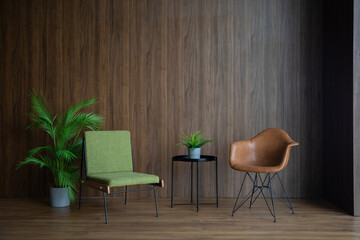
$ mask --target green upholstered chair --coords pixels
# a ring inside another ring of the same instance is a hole
[[[81,179],[79,199],[79,210],[81,205],[81,196],[82,184],[85,184],[103,192],[104,198],[105,219],[108,223],[107,215],[106,198],[107,194],[120,193],[125,193],[125,205],[127,200],[127,192],[146,190],[153,190],[155,198],[156,215],[158,218],[158,211],[156,193],[156,186],[160,186],[163,187],[164,181],[159,179],[159,177],[155,175],[134,172],[131,141],[130,135],[130,131],[87,131],[85,134],[83,148],[83,160],[81,166]],[[127,190],[128,185],[148,184],[153,185],[149,188],[132,190]],[[112,187],[125,187],[124,191],[111,192]],[[85,169],[83,166],[85,163]]]

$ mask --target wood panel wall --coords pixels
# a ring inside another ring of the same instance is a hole
[[[186,153],[185,148],[174,145],[180,141],[180,134],[202,130],[206,137],[217,140],[203,148],[203,153],[217,155],[219,160],[219,183],[220,197],[234,197],[239,188],[242,174],[231,170],[228,163],[230,145],[233,141],[247,139],[268,127],[279,127],[285,129],[293,139],[300,142],[300,147],[293,149],[288,167],[281,173],[290,197],[317,197],[321,195],[322,183],[322,7],[322,1],[298,0],[241,0],[147,0],[98,1],[92,0],[42,1],[6,0],[0,2],[0,115],[0,197],[26,197],[43,196],[47,194],[47,184],[52,180],[46,172],[35,167],[27,167],[15,172],[15,164],[24,158],[28,150],[49,140],[41,131],[26,131],[25,127],[30,123],[26,116],[30,109],[28,91],[32,89],[42,91],[54,111],[62,111],[80,99],[99,98],[99,104],[91,110],[102,115],[106,120],[104,130],[129,129],[132,135],[136,171],[158,174],[166,180],[166,187],[158,192],[163,197],[170,197],[170,178],[171,156]],[[179,163],[176,167],[176,197],[189,197],[190,166]],[[200,195],[206,197],[215,196],[213,165],[201,164],[201,187]],[[98,196],[92,191],[86,191],[87,196]]]

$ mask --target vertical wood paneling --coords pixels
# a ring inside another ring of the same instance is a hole
[[[157,174],[166,180],[166,187],[158,193],[164,197],[170,195],[171,156],[185,153],[186,149],[174,145],[180,141],[180,133],[188,134],[201,129],[207,138],[212,138],[217,141],[203,147],[203,154],[216,154],[219,159],[220,197],[234,197],[238,190],[242,174],[231,170],[228,164],[230,144],[234,141],[250,138],[267,127],[280,127],[289,132],[290,136],[302,144],[293,151],[289,165],[282,174],[291,197],[318,197],[321,189],[321,122],[321,42],[321,1],[249,0],[189,0],[179,1],[175,0],[71,1],[52,1],[46,0],[35,2],[23,0],[13,1],[0,1],[0,61],[1,125],[0,196],[44,196],[47,192],[47,183],[52,180],[46,171],[31,167],[15,171],[15,164],[24,158],[29,149],[49,140],[41,131],[24,131],[29,122],[25,116],[30,109],[27,93],[32,88],[43,91],[54,111],[62,111],[78,100],[96,96],[100,103],[90,110],[101,114],[106,120],[104,130],[129,129],[132,133],[135,167],[137,171]],[[175,196],[186,197],[190,195],[190,166],[178,163],[176,167],[176,189]],[[214,196],[214,165],[201,164],[201,196],[208,197]],[[88,190],[87,196],[97,196],[96,192]],[[135,196],[149,196],[143,193]]]

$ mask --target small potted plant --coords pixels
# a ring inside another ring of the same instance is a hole
[[[188,149],[188,155],[190,159],[200,159],[201,151],[201,146],[209,142],[213,142],[213,140],[203,140],[201,139],[205,136],[201,134],[201,131],[196,131],[193,135],[189,136],[187,136],[184,134],[181,135],[181,137],[186,141],[178,143],[177,145],[183,145],[187,147]]]
[[[33,111],[29,116],[32,122],[28,129],[37,128],[42,129],[49,134],[52,140],[52,144],[35,148],[29,151],[28,156],[22,161],[18,163],[17,168],[30,164],[48,168],[51,172],[54,178],[54,186],[50,186],[50,205],[54,207],[64,207],[69,205],[75,198],[76,184],[79,178],[79,168],[76,164],[82,149],[82,141],[81,132],[86,129],[93,130],[99,130],[102,123],[102,118],[96,114],[90,113],[83,113],[79,110],[96,103],[96,99],[93,98],[88,101],[82,101],[75,105],[70,107],[64,114],[56,115],[52,114],[42,95],[31,92],[30,97]]]

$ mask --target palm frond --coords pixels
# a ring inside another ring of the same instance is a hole
[[[71,106],[65,114],[65,123],[67,123],[67,124],[75,119],[78,112],[82,109],[89,106],[94,104],[97,102],[96,98],[91,98],[90,100],[86,101],[81,101],[77,104],[73,106]]]
[[[41,146],[43,147],[38,147],[30,150],[28,154],[29,156],[33,156],[38,153],[46,150],[50,152],[54,151],[52,150],[54,149],[50,146]]]
[[[40,168],[44,167],[45,165],[46,167],[46,163],[43,161],[34,157],[30,156],[28,157],[26,157],[24,161],[18,163],[16,167],[16,169],[18,169],[23,166],[26,165],[30,164],[31,165],[39,165]]]
[[[53,117],[52,116],[50,110],[41,93],[38,94],[34,92],[30,92],[30,98],[31,100],[33,113],[29,113],[29,117],[33,123],[28,127],[29,129],[39,127],[46,131],[53,139],[55,137],[56,133],[54,129],[54,124],[53,124],[57,116]]]
[[[50,111],[48,106],[43,97],[42,93],[37,93],[33,91],[29,93],[32,105],[32,107],[33,111],[43,118],[45,121],[52,122],[51,112]]]
[[[63,160],[70,161],[75,160],[77,156],[71,151],[67,149],[60,149],[55,152],[55,154],[56,158],[61,159],[65,159]]]
[[[76,171],[73,171],[76,169],[70,169],[70,171],[59,171],[58,174],[59,186],[64,188],[68,188],[69,194],[69,199],[71,202],[75,200],[75,198],[76,184],[79,176],[78,175]]]
[[[46,166],[48,168],[53,172],[55,168],[55,165],[51,158],[47,156],[42,154],[43,155],[39,155],[39,157],[44,164],[44,166]]]
[[[95,114],[91,113],[86,114],[84,113],[78,113],[75,119],[68,123],[64,122],[64,124],[65,125],[58,127],[62,129],[58,132],[57,140],[58,148],[62,149],[66,147],[69,141],[73,138],[79,135],[79,134],[82,130],[87,128],[91,130],[99,130],[101,126],[102,122],[102,118],[99,116]]]
[[[82,148],[83,141],[82,139],[78,139],[76,140],[75,140],[69,143],[68,148],[68,150],[75,154],[77,154],[81,152]]]
[[[96,114],[92,113],[79,113],[78,116],[78,124],[82,126],[86,126],[86,128],[90,128],[90,127],[96,130],[99,130],[102,124],[103,120],[104,119],[100,116]]]

